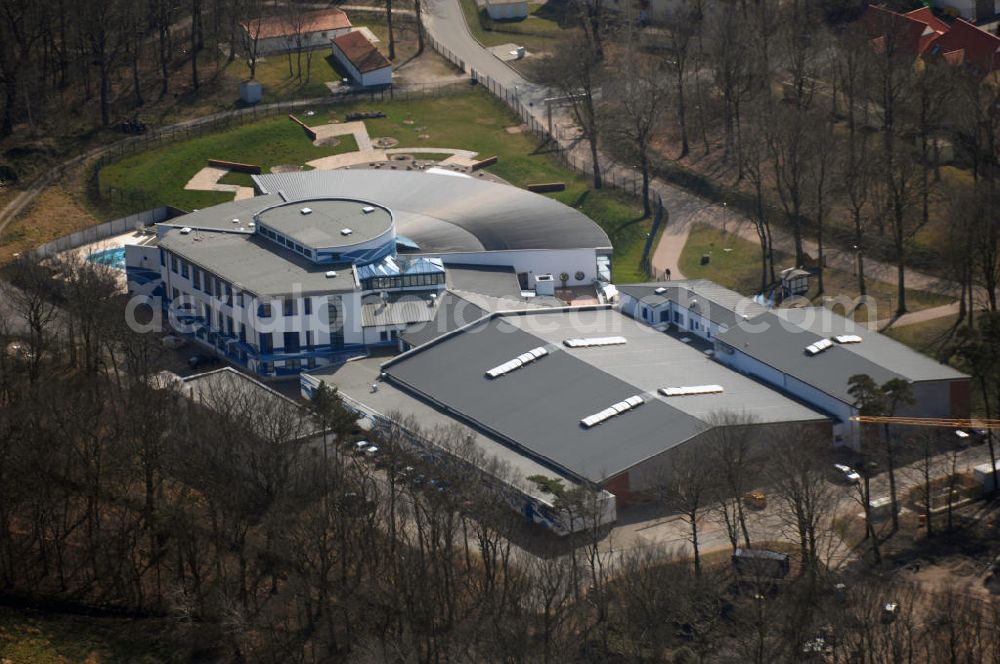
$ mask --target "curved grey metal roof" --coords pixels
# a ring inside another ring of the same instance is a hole
[[[474,178],[447,176],[423,172],[364,169],[339,170],[257,175],[253,179],[264,194],[281,194],[288,202],[324,196],[341,196],[370,200],[393,211],[397,232],[414,241],[423,253],[453,253],[487,251],[591,248],[612,248],[606,233],[586,215],[553,199],[509,185]]]

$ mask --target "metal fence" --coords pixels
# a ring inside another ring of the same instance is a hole
[[[76,248],[160,222],[182,215],[184,212],[172,207],[164,206],[130,215],[101,224],[93,226],[49,242],[38,247],[33,250],[37,255],[47,257],[72,249]]]

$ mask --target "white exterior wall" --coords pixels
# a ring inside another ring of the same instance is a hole
[[[361,84],[366,87],[390,85],[392,81],[392,67],[388,66],[372,71],[361,74]]]
[[[857,425],[849,421],[849,417],[856,413],[853,407],[825,393],[754,358],[735,349],[731,354],[717,347],[714,357],[721,363],[734,370],[757,378],[768,384],[784,391],[837,420],[833,426],[834,442],[839,445],[857,446],[860,441]]]
[[[391,84],[392,71],[392,67],[390,66],[362,74],[334,42],[332,45],[332,53],[335,58],[345,69],[354,81],[365,87]]]
[[[348,27],[331,30],[306,33],[302,35],[302,49],[328,48],[330,40],[350,32],[352,28]],[[258,53],[262,55],[292,51],[298,49],[298,40],[292,37],[290,41],[288,37],[274,37],[258,40]]]
[[[533,285],[533,275],[538,274],[552,274],[558,283],[560,274],[565,271],[570,277],[567,285],[591,285],[596,278],[597,262],[597,251],[593,249],[566,249],[560,250],[489,251],[485,252],[434,254],[425,254],[426,257],[440,257],[445,264],[463,264],[505,266],[512,266],[516,273],[529,273],[529,287]],[[584,272],[584,278],[578,281],[574,276],[577,271]]]
[[[162,280],[161,267],[159,261],[160,252],[158,246],[127,245],[125,254],[127,275],[131,270],[148,271],[150,281],[140,282],[129,281],[127,285],[129,294],[138,295],[150,295],[155,288],[159,285],[160,281],[154,278],[153,273],[159,274]]]
[[[494,20],[506,20],[524,18],[528,16],[527,1],[519,2],[503,4],[494,4],[487,2],[486,6],[489,17]]]

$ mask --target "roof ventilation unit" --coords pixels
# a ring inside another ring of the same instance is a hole
[[[633,409],[645,403],[644,398],[640,395],[634,395],[599,412],[583,418],[580,421],[581,425],[588,429],[609,419],[615,416]]]
[[[844,335],[839,335],[832,338],[838,343],[842,344],[861,343],[863,340],[861,336],[855,335],[846,334]]]
[[[721,385],[700,385],[698,386],[664,387],[659,389],[659,392],[666,397],[702,395],[721,393],[725,391]]]
[[[239,218],[233,218],[231,221],[232,223],[237,224],[240,222]]]
[[[375,207],[371,206],[365,206],[361,209],[363,213],[368,214],[375,211]]]
[[[667,289],[664,287],[659,287],[655,288],[654,293],[660,295],[666,292]]]
[[[342,228],[340,232],[342,236],[348,236],[352,234],[353,230],[349,228]]]
[[[332,271],[327,271],[325,274],[326,278],[335,278],[337,274],[336,271],[330,270]]]
[[[254,221],[250,221],[249,223],[248,221],[248,225],[251,229],[255,228],[256,224]]]
[[[187,235],[192,233],[193,229],[190,227],[184,227],[180,230],[180,234]]]
[[[579,338],[571,338],[563,341],[564,345],[570,348],[581,348],[627,344],[627,338],[620,336],[613,336],[609,337]]]
[[[824,338],[819,340],[805,348],[805,350],[809,355],[814,356],[824,351],[832,346],[833,342],[829,339]]]
[[[300,213],[303,215],[308,215],[312,213],[312,209],[308,207],[304,207],[300,209]]]
[[[486,376],[494,379],[511,372],[548,354],[548,351],[543,347],[536,347],[503,364],[497,366],[485,372]]]

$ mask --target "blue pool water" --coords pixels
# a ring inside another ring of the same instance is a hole
[[[96,264],[104,265],[115,269],[124,271],[126,269],[125,254],[125,247],[118,247],[94,252],[88,255],[87,260]]]

